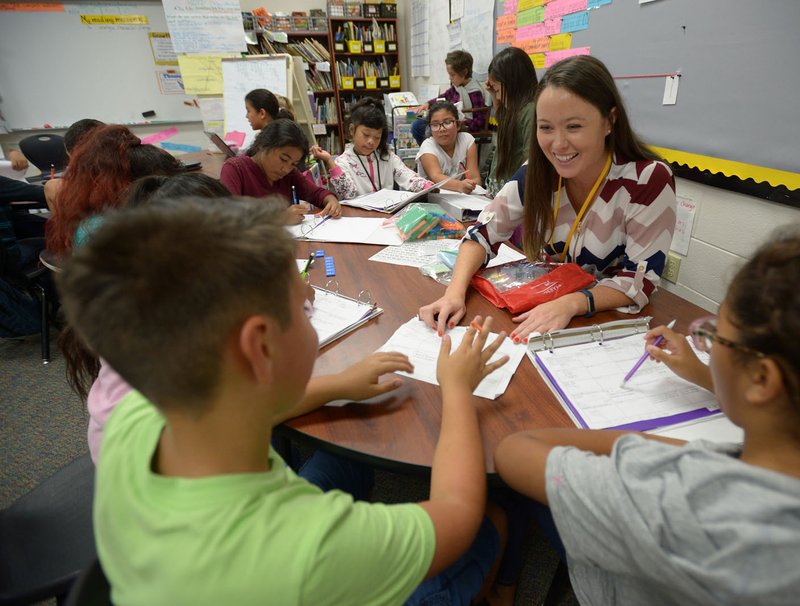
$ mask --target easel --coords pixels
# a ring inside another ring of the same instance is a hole
[[[229,97],[242,98],[238,103],[238,107],[244,107],[244,96],[252,89],[265,88],[276,94],[285,96],[293,106],[296,122],[301,126],[308,137],[310,146],[316,143],[313,128],[314,121],[308,97],[302,61],[300,57],[296,57],[286,54],[275,54],[273,55],[248,55],[242,58],[226,58],[222,60],[225,77],[225,90],[226,104]],[[226,124],[226,130],[231,130],[230,126]]]

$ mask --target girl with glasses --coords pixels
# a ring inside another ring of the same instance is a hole
[[[683,337],[661,326],[647,333],[649,353],[681,376],[715,392],[721,410],[744,431],[743,444],[724,444],[701,441],[688,442],[635,432],[556,429],[522,432],[505,439],[495,452],[495,464],[504,482],[548,508],[536,506],[536,517],[551,528],[556,548],[566,551],[572,585],[580,602],[588,604],[795,604],[800,587],[800,421],[800,292],[795,284],[800,273],[800,225],[796,225],[759,250],[734,278],[716,320],[702,319],[691,327],[696,346],[710,352],[710,366],[700,363]],[[666,337],[664,350],[651,346],[658,334]]]
[[[438,101],[431,107],[428,117],[428,122],[432,136],[423,142],[416,156],[417,173],[435,183],[462,172],[466,173],[462,179],[448,182],[442,188],[466,194],[472,193],[476,186],[481,184],[478,166],[478,155],[473,135],[460,131],[460,122],[457,108],[451,103],[446,101]]]

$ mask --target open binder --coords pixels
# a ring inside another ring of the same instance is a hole
[[[347,200],[340,200],[341,204],[359,208],[392,214],[409,204],[426,196],[443,185],[452,180],[461,177],[464,173],[462,172],[455,175],[450,176],[438,182],[431,187],[417,192],[413,192],[398,190],[383,189]]]
[[[592,429],[620,429],[645,431],[700,419],[721,414],[713,394],[677,376],[663,364],[647,362],[624,387],[620,385],[625,375],[644,352],[644,341],[641,336],[648,328],[650,318],[640,318],[573,329],[561,330],[530,338],[526,353],[577,426]]]
[[[383,309],[371,301],[371,296],[368,291],[359,292],[359,298],[355,299],[342,295],[338,291],[315,287],[315,297],[311,319],[311,323],[318,335],[320,348],[321,348],[353,331],[373,318],[383,313]]]

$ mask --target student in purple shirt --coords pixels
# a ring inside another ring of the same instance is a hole
[[[342,213],[337,197],[327,189],[318,186],[298,170],[297,166],[308,154],[308,144],[306,136],[297,124],[289,120],[279,119],[270,123],[259,133],[246,155],[233,157],[225,161],[219,179],[233,195],[260,197],[278,194],[291,203],[288,210],[288,223],[299,223],[312,206],[322,209],[318,215],[338,218]]]

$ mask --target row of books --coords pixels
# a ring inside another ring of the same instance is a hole
[[[347,22],[338,27],[334,35],[334,41],[343,41],[356,40],[364,42],[371,42],[375,40],[397,41],[397,33],[394,25],[386,23],[380,24],[373,19],[371,24],[363,25],[357,25],[352,22]]]
[[[338,122],[338,114],[334,97],[328,97],[323,99],[317,99],[315,103],[314,113],[317,123],[324,124],[332,124]]]
[[[310,69],[305,72],[306,80],[309,90],[316,91],[329,91],[333,89],[332,76],[330,72],[323,72],[316,69]]]
[[[378,60],[355,60],[349,59],[336,62],[340,85],[343,77],[356,77],[360,78],[373,77],[388,77],[391,75],[397,75],[397,65],[390,67],[385,57]]]
[[[330,62],[330,54],[326,47],[319,42],[315,40],[307,38],[301,41],[285,42],[280,42],[268,36],[259,36],[259,40],[264,53],[268,54],[285,53],[295,56],[299,56],[306,62],[313,63]]]
[[[331,132],[323,136],[318,135],[316,138],[317,144],[324,149],[335,156],[339,154],[340,146],[340,142],[338,134],[334,132]]]

